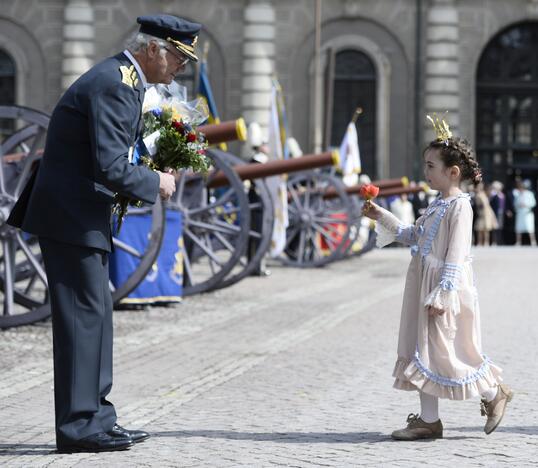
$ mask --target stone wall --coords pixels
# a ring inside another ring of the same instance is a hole
[[[50,112],[67,83],[93,63],[122,49],[124,41],[135,29],[135,16],[161,11],[179,15],[202,23],[204,27],[200,42],[210,41],[209,68],[216,99],[222,118],[234,118],[240,115],[261,120],[271,74],[275,71],[285,93],[291,130],[305,151],[311,150],[313,145],[313,106],[314,0],[126,0],[0,0],[0,46],[13,56],[19,71],[17,83],[17,102]],[[529,18],[538,18],[538,0],[423,0],[424,8],[421,108],[417,116],[415,108],[415,72],[416,0],[324,0],[322,16],[322,47],[354,47],[372,56],[378,75],[378,133],[376,142],[379,176],[398,176],[416,170],[416,153],[423,142],[415,142],[415,126],[419,125],[426,141],[430,135],[424,123],[424,112],[449,110],[456,129],[473,140],[475,132],[475,74],[480,55],[489,40],[504,27]]]

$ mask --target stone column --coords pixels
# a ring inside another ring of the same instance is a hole
[[[245,10],[244,15],[243,68],[242,89],[242,115],[248,123],[255,121],[259,123],[266,139],[269,120],[269,110],[271,91],[271,80],[275,67],[275,12],[271,1],[263,0],[250,0]]]
[[[426,114],[437,113],[440,117],[448,110],[448,121],[455,134],[459,136],[460,118],[459,111],[460,107],[459,58],[459,33],[458,12],[455,0],[432,0],[430,8],[427,13],[426,46],[425,95],[424,105]],[[430,124],[422,114],[417,117],[424,120],[424,133],[425,143],[431,141],[435,135]]]
[[[93,65],[95,32],[94,27],[94,12],[90,0],[68,0],[64,12],[62,76],[62,91],[66,90],[78,77],[89,69]]]

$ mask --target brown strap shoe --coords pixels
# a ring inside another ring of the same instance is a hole
[[[504,415],[507,403],[512,400],[514,393],[507,385],[499,384],[496,396],[492,401],[488,402],[484,399],[481,400],[481,412],[482,416],[487,416],[487,420],[483,431],[487,434],[492,433],[499,425]]]
[[[408,426],[404,429],[396,430],[391,435],[393,439],[398,440],[410,441],[422,439],[435,439],[443,437],[443,427],[440,419],[433,423],[427,423],[424,421],[416,414],[408,414],[407,420]]]

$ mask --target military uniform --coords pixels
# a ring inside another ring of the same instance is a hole
[[[37,175],[13,210],[9,223],[38,236],[47,273],[53,320],[56,428],[58,447],[66,447],[93,434],[108,433],[115,427],[116,417],[114,406],[106,399],[112,387],[112,302],[109,288],[108,255],[112,247],[111,210],[115,192],[153,205],[159,194],[159,175],[147,168],[130,164],[128,156],[141,130],[141,111],[145,91],[140,67],[129,53],[121,53],[99,63],[78,79],[65,93],[52,113],[43,157]],[[191,45],[201,26],[167,15],[138,18],[142,31],[167,40],[177,48],[188,29]]]

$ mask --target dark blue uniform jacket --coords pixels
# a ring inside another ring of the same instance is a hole
[[[24,231],[63,242],[111,251],[111,210],[114,192],[154,204],[159,193],[159,175],[144,167],[134,166],[128,162],[129,148],[133,146],[138,135],[144,91],[140,78],[136,85],[122,82],[121,66],[131,67],[131,61],[123,54],[119,54],[96,65],[76,81],[65,93],[54,110],[50,121],[44,154],[35,182],[24,207],[20,225]]]

